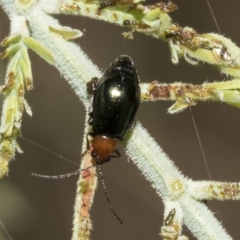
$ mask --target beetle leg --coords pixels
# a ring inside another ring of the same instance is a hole
[[[86,135],[87,149],[88,151],[90,148],[90,146],[88,136],[93,137],[95,136],[95,134],[91,132],[88,132]]]
[[[90,112],[89,115],[88,124],[91,125],[92,125],[93,121],[93,112]]]
[[[100,164],[102,164],[110,161],[111,159],[110,155],[109,157],[108,157],[105,159],[103,160],[105,161],[101,161]]]
[[[128,129],[132,129],[133,128],[135,123],[133,118],[132,122],[129,123]]]
[[[91,157],[96,160],[97,160],[97,157],[94,151],[91,151]]]
[[[92,80],[87,83],[87,90],[89,94],[94,94],[94,92],[96,88],[96,83],[97,85],[98,78],[94,77],[96,78],[92,78]],[[93,121],[93,111],[91,111],[91,107],[90,105],[88,112],[89,112],[88,116],[89,114],[88,124],[91,125],[92,125]]]
[[[96,88],[96,85],[98,81],[98,78],[97,77],[93,77],[89,82],[87,82],[86,86],[87,84],[87,91],[89,94],[93,94]]]
[[[94,137],[96,134],[92,132],[89,132],[86,134],[92,137]]]
[[[117,158],[121,157],[121,154],[117,148],[111,155],[111,158]],[[115,155],[112,154],[116,153],[115,154]]]

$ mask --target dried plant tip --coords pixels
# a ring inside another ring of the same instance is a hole
[[[170,84],[166,84],[160,83],[158,81],[154,81],[148,84],[141,84],[141,100],[149,100],[153,101],[160,100],[169,100],[170,98],[170,94],[171,86]]]
[[[100,11],[108,7],[117,7],[117,6],[119,7],[124,6],[128,7],[127,11],[129,11],[136,8],[137,4],[141,1],[137,0],[109,0],[111,1],[106,1],[100,2],[100,5],[98,9]]]
[[[54,33],[56,33],[62,36],[64,39],[69,40],[78,38],[82,36],[83,35],[82,32],[76,29],[72,29],[68,27],[57,28],[50,26],[49,25],[49,30]]]
[[[228,200],[239,200],[240,198],[240,188],[239,183],[221,183],[215,182],[215,185],[214,183],[209,185],[208,190],[211,197],[211,199]]]
[[[1,42],[1,46],[4,47],[5,47],[11,44],[15,44],[21,41],[22,37],[22,35],[18,34],[16,35],[12,35],[6,38]]]
[[[137,31],[138,32],[152,33],[152,32],[156,31],[159,25],[157,24],[156,26],[152,27],[149,25],[143,22],[139,21],[139,22],[132,20],[124,20],[122,24],[124,25],[122,26],[126,26],[131,28],[131,31],[122,33],[123,37],[129,39],[133,39],[133,32]]]
[[[25,82],[26,88],[28,91],[33,89],[33,82],[32,78],[25,78]]]
[[[170,1],[171,2],[166,3],[168,4],[161,2],[154,4],[145,6],[147,7],[147,8],[152,10],[153,9],[158,9],[163,13],[167,13],[175,11],[178,9],[178,6],[174,3]]]
[[[131,29],[132,34],[134,31],[141,32],[143,32],[147,34],[151,34],[155,32],[159,27],[160,21],[156,21],[156,23],[153,27],[141,21],[128,20],[124,20],[123,23],[124,26],[127,26],[131,27],[132,31]],[[125,32],[124,35],[125,33],[125,37],[127,36]],[[129,36],[131,36],[130,34]]]
[[[55,62],[54,58],[51,52],[43,45],[39,42],[33,38],[25,36],[23,39],[24,43],[31,49],[35,52],[46,61],[50,64],[52,64],[52,66]]]
[[[6,80],[6,88],[7,90],[13,87],[14,83],[15,76],[13,72],[10,72],[7,77]]]
[[[140,29],[142,30],[147,29],[152,27],[150,26],[149,25],[142,22],[138,22],[133,20],[124,20],[123,23],[124,26],[129,26],[134,30],[140,30]]]
[[[215,199],[224,201],[225,200],[240,200],[240,184],[236,182],[225,182],[205,181],[192,181],[189,185],[188,191],[192,197],[193,198],[197,200],[210,200]]]
[[[62,3],[60,6],[61,10],[66,11],[66,10],[69,11],[79,11],[81,9],[79,5],[75,3],[72,4],[68,3]]]
[[[221,194],[227,199],[229,199],[236,200],[240,198],[240,188],[239,183],[225,183],[227,184],[223,184],[223,191],[221,191]]]
[[[166,32],[166,37],[167,39],[171,39],[175,44],[179,45],[183,45],[194,51],[201,45],[202,48],[208,48],[202,43],[198,43],[195,38],[199,36],[195,30],[191,28],[185,27],[187,28],[183,28],[177,25],[178,24],[173,24]]]
[[[168,110],[170,114],[181,112],[189,106],[195,106],[197,101],[217,101],[224,102],[230,105],[240,108],[240,80],[235,80],[220,82],[208,83],[204,83],[201,85],[185,84],[181,83],[165,84],[159,83],[158,81],[154,81],[151,83],[146,84],[141,84],[141,100],[146,101],[167,100],[176,101]]]

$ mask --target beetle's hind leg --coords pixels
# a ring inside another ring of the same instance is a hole
[[[94,92],[96,88],[96,85],[98,81],[98,78],[94,77],[91,81],[87,82],[87,92],[92,95],[94,96]],[[88,112],[89,117],[88,122],[89,125],[92,125],[93,121],[93,112],[91,108],[91,106],[88,111],[89,113]]]

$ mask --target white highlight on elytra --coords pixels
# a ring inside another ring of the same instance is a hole
[[[121,94],[121,90],[120,92],[118,88],[114,88],[110,90],[111,97],[114,98],[119,97]]]

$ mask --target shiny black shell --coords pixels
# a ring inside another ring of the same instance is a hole
[[[93,94],[92,111],[90,114],[91,118],[90,124],[92,125],[92,129],[93,133],[121,140],[125,137],[127,130],[131,127],[140,102],[140,94],[139,79],[136,70],[132,61],[130,57],[125,55],[121,55],[116,61],[112,63],[109,67],[104,73],[97,83]]]

